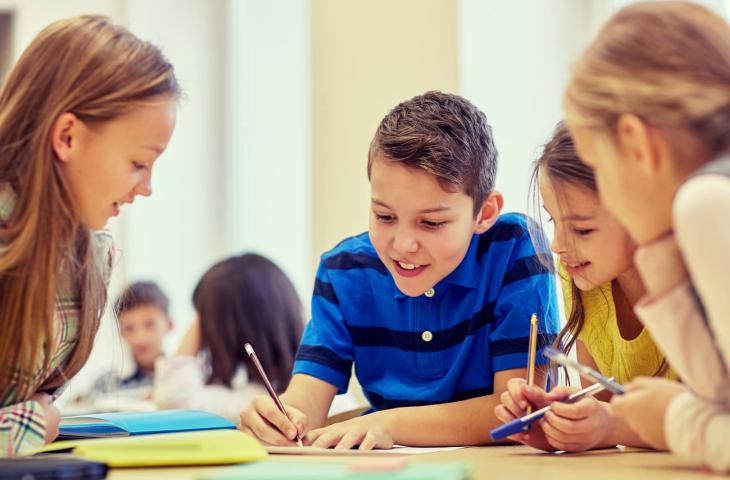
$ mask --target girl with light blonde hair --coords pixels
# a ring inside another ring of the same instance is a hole
[[[725,440],[730,424],[730,318],[730,151],[730,27],[726,21],[699,5],[681,2],[631,4],[614,15],[575,65],[564,99],[567,123],[581,158],[594,169],[602,202],[623,224],[638,247],[634,259],[648,293],[635,305],[635,311],[686,385],[655,378],[641,378],[628,383],[626,396],[613,396],[612,407],[650,446],[669,449],[721,472],[730,469],[730,445]]]
[[[26,49],[2,85],[0,97],[0,330],[0,457],[28,454],[57,435],[59,415],[49,395],[76,373],[87,360],[106,300],[106,288],[111,266],[111,238],[101,230],[111,216],[117,215],[122,204],[131,203],[137,195],[149,196],[152,165],[165,148],[174,128],[179,90],[173,69],[157,47],[141,40],[102,16],[82,16],[56,22],[43,29]]]

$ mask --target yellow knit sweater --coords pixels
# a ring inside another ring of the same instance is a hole
[[[655,344],[648,331],[644,328],[636,338],[629,340],[623,338],[618,327],[615,305],[610,282],[592,290],[580,292],[584,313],[584,325],[577,337],[584,345],[603,375],[613,377],[620,383],[625,383],[638,376],[654,376],[661,368],[664,357]],[[569,318],[572,305],[571,279],[561,263],[559,270],[565,304],[566,314]],[[677,379],[676,373],[666,368],[663,377]]]

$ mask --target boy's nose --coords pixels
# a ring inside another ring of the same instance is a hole
[[[395,235],[394,241],[394,248],[397,252],[402,253],[415,253],[418,249],[418,243],[414,235],[409,232],[400,232]]]

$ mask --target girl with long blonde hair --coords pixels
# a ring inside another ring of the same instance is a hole
[[[637,379],[628,385],[626,395],[612,398],[612,407],[650,446],[669,449],[718,470],[730,470],[730,445],[726,442],[730,419],[730,294],[730,126],[730,24],[700,5],[682,2],[651,2],[627,6],[612,17],[575,65],[564,99],[566,120],[581,158],[594,169],[602,202],[624,225],[637,245],[635,261],[647,292],[634,309],[686,386],[656,378]]]
[[[154,162],[166,147],[174,127],[179,90],[173,69],[157,47],[141,40],[102,16],[82,16],[56,22],[43,29],[26,49],[2,85],[0,97],[0,330],[0,456],[23,455],[56,437],[59,417],[49,394],[75,374],[87,360],[106,300],[106,288],[111,266],[111,240],[108,234],[99,231],[124,203],[131,203],[137,195],[151,195],[151,172]]]

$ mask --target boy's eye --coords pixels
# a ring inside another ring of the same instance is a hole
[[[440,227],[446,224],[448,222],[444,221],[437,221],[423,220],[422,222],[426,227],[435,229]]]
[[[594,232],[594,229],[574,229],[575,233],[580,236],[586,236]]]
[[[143,164],[142,163],[133,161],[132,163],[135,170],[146,170],[148,169],[147,165]]]
[[[374,213],[378,221],[385,222],[391,222],[396,218],[392,215],[384,214],[380,214],[375,212]]]

